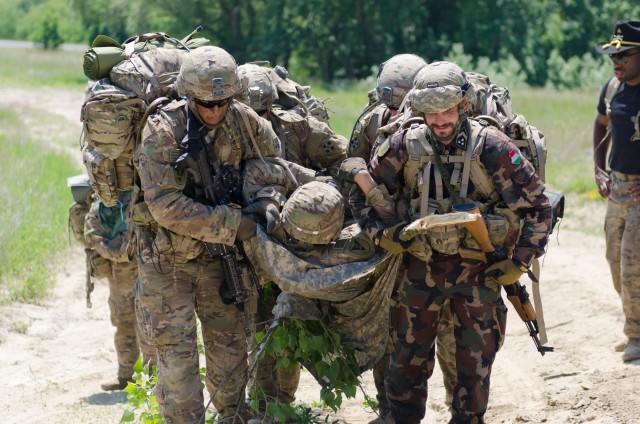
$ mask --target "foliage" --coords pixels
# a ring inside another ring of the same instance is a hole
[[[119,423],[133,422],[135,421],[144,424],[164,424],[164,419],[160,410],[157,399],[154,393],[155,386],[157,382],[157,375],[155,367],[148,364],[143,366],[141,356],[134,365],[133,382],[129,382],[123,391],[127,393],[127,400],[130,406],[123,413]]]
[[[311,372],[321,385],[320,399],[325,405],[335,411],[341,406],[343,395],[349,398],[355,397],[357,388],[360,384],[359,377],[360,373],[353,349],[341,344],[339,335],[329,329],[322,321],[302,320],[286,318],[273,323],[268,332],[268,336],[264,333],[258,333],[257,340],[261,344],[258,355],[258,359],[265,354],[276,357],[276,367],[291,368],[297,361]],[[296,418],[295,412],[290,405],[284,405],[267,399],[267,411],[278,418]]]
[[[368,78],[371,74],[371,69],[395,54],[413,52],[430,61],[457,56],[461,45],[472,60],[467,62],[479,71],[507,77],[499,83],[513,86],[524,81],[529,85],[579,89],[602,63],[593,48],[595,42],[607,39],[616,19],[640,17],[640,3],[632,0],[614,0],[603,3],[584,0],[531,2],[527,0],[459,0],[444,7],[438,0],[424,0],[420,2],[378,2],[371,0],[309,0],[302,2],[291,0],[193,0],[188,2],[129,0],[4,0],[8,3],[0,22],[0,34],[6,38],[42,40],[56,40],[56,27],[62,42],[91,41],[100,33],[121,41],[135,34],[159,31],[181,38],[201,23],[205,26],[203,36],[232,53],[240,63],[255,60],[264,60],[294,68],[298,76],[309,76],[327,82]],[[584,72],[575,73],[581,65]],[[46,24],[51,35],[46,36]]]
[[[69,157],[42,149],[42,145],[26,138],[27,132],[15,112],[8,109],[0,109],[0,149],[3,153],[0,159],[0,170],[5,177],[0,192],[0,202],[3,206],[0,210],[0,243],[3,247],[0,252],[0,301],[27,301],[41,299],[53,284],[55,275],[50,272],[50,265],[64,248],[67,242],[65,238],[70,195],[66,186],[66,178],[76,172]]]

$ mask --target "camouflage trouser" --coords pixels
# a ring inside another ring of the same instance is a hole
[[[112,262],[112,275],[108,278],[109,286],[109,302],[111,324],[116,328],[114,343],[118,361],[118,372],[117,377],[124,380],[132,378],[133,367],[142,350],[143,361],[147,362],[156,363],[155,347],[147,343],[142,335],[141,329],[137,322],[134,304],[133,286],[137,276],[137,263],[118,263]]]
[[[449,300],[447,299],[442,309],[442,313],[436,339],[436,354],[443,376],[443,380],[445,391],[445,404],[450,408],[452,404],[453,394],[453,389],[457,380],[455,354],[455,339],[453,329],[453,317],[449,308]],[[376,398],[381,412],[389,410],[389,405],[384,381],[386,372],[388,368],[393,350],[393,343],[391,337],[388,342],[383,356],[374,366],[372,371],[374,382],[377,392]],[[430,366],[429,376],[432,373],[433,363]]]
[[[395,421],[405,423],[419,423],[424,416],[427,397],[427,381],[433,369],[433,350],[445,300],[449,299],[454,324],[455,350],[457,382],[453,390],[452,415],[451,423],[482,423],[488,402],[491,368],[497,352],[503,344],[507,310],[502,300],[497,282],[484,281],[483,271],[486,266],[481,263],[473,265],[455,256],[433,258],[429,272],[427,264],[410,255],[406,255],[404,281],[401,291],[401,303],[393,320],[393,331],[394,350],[386,379],[387,395]]]
[[[278,368],[274,371],[276,358],[266,355],[258,362],[256,374],[256,383],[258,387],[258,391],[270,398],[277,399],[281,402],[288,403],[295,401],[295,393],[298,387],[300,378],[300,364],[296,363],[293,369]],[[280,290],[274,283],[272,286],[273,290],[265,291],[264,298],[260,300],[257,309],[256,322],[268,325],[274,318],[272,311]]]
[[[201,324],[206,363],[206,385],[210,394],[219,389],[213,400],[214,407],[222,414],[233,415],[238,407],[244,402],[247,370],[247,344],[240,313],[235,306],[224,304],[220,295],[220,288],[223,282],[223,269],[220,259],[213,259],[205,253],[195,259],[183,264],[175,264],[162,259],[140,264],[141,283],[136,295],[149,321],[145,326],[156,346],[158,355],[156,395],[167,424],[182,423],[199,423],[204,413],[204,398],[199,373],[199,361],[196,338],[196,312]]]
[[[608,204],[605,221],[606,246],[606,257],[610,267],[614,286],[621,298],[625,319],[624,334],[630,338],[640,338],[640,205],[630,198],[629,191],[632,179],[640,179],[640,175],[633,176],[614,172],[612,175],[611,194]]]

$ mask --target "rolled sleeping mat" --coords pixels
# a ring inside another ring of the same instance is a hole
[[[107,47],[93,47],[86,52],[84,56],[83,67],[84,73],[89,79],[98,80],[109,76],[109,73],[113,66],[127,58],[126,57],[125,50],[121,47],[109,46]]]

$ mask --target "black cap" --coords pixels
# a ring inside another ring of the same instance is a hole
[[[594,47],[598,53],[605,54],[613,54],[625,51],[636,47],[640,47],[640,21],[630,20],[622,20],[615,23],[611,41],[603,43],[599,43]]]

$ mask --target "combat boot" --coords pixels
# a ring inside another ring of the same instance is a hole
[[[119,391],[124,389],[127,385],[130,380],[130,378],[116,378],[103,383],[101,385],[102,390],[107,391]]]
[[[635,360],[640,359],[640,341],[639,337],[634,339],[629,339],[629,340],[624,350],[622,357],[623,361],[626,362]]]
[[[628,339],[626,338],[624,338],[622,339],[614,345],[614,350],[617,352],[623,352],[625,349],[628,343]]]
[[[381,409],[377,418],[369,422],[368,424],[393,424],[396,422],[393,418],[389,409]]]

